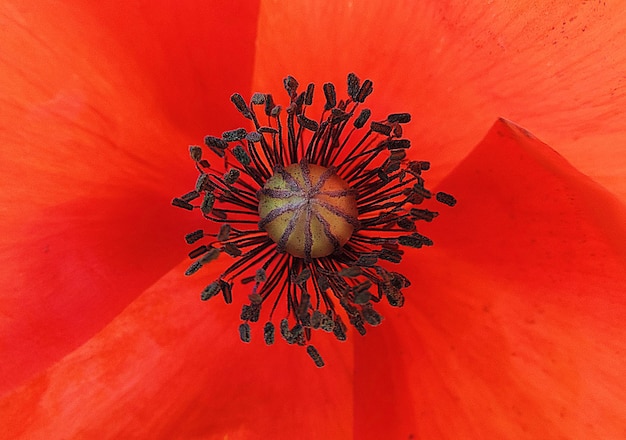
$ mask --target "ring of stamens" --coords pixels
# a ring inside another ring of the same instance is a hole
[[[455,197],[441,191],[434,195],[425,186],[423,175],[430,167],[430,162],[412,160],[407,153],[411,146],[410,140],[403,138],[403,125],[411,121],[409,113],[391,113],[384,119],[370,121],[371,111],[361,107],[374,88],[370,80],[360,81],[352,72],[347,78],[347,97],[338,101],[333,83],[322,86],[326,103],[318,122],[306,114],[313,101],[314,83],[299,93],[296,79],[288,75],[283,82],[291,102],[284,108],[275,104],[271,94],[255,93],[248,104],[237,92],[230,99],[242,116],[254,124],[252,132],[242,128],[223,132],[221,137],[205,136],[205,145],[223,165],[213,166],[205,159],[201,146],[190,146],[190,155],[199,173],[194,190],[172,200],[173,205],[189,211],[197,210],[212,224],[220,224],[219,232],[199,229],[186,235],[185,241],[198,246],[188,254],[194,261],[184,274],[191,275],[223,254],[234,261],[200,293],[205,302],[221,293],[226,303],[232,303],[236,280],[249,285],[249,303],[241,307],[239,334],[243,343],[251,340],[250,324],[266,318],[262,339],[270,346],[279,334],[287,343],[304,346],[317,367],[325,365],[321,355],[311,343],[313,330],[329,332],[342,342],[347,338],[345,318],[360,335],[366,334],[366,325],[378,326],[383,318],[377,310],[383,298],[390,306],[401,307],[404,303],[403,290],[410,285],[408,278],[388,266],[402,262],[405,248],[420,248],[434,243],[418,231],[418,222],[431,222],[439,213],[416,206],[433,198],[446,206],[455,206]]]
[[[259,201],[259,229],[265,229],[269,236],[277,245],[278,250],[309,261],[313,258],[325,257],[337,251],[349,240],[358,224],[358,211],[355,191],[351,190],[346,182],[336,175],[334,168],[327,168],[303,161],[285,167],[279,166],[275,167],[274,174],[257,194]]]

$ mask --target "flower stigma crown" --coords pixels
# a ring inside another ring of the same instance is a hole
[[[189,150],[199,174],[193,191],[172,200],[172,205],[188,210],[198,210],[210,224],[207,230],[199,229],[184,236],[187,244],[197,246],[188,254],[193,262],[184,274],[191,275],[222,255],[233,262],[200,293],[204,302],[221,293],[225,303],[232,303],[236,281],[250,285],[247,303],[241,308],[239,334],[242,342],[251,342],[251,324],[264,319],[263,338],[267,345],[275,343],[276,321],[280,335],[289,344],[303,345],[317,367],[324,366],[323,358],[311,342],[313,330],[331,333],[342,342],[347,336],[347,322],[363,336],[368,326],[378,326],[383,318],[376,308],[383,299],[391,306],[399,307],[404,304],[403,290],[410,285],[409,278],[389,268],[401,262],[405,247],[420,248],[434,243],[417,231],[416,221],[433,221],[438,213],[418,206],[434,196],[425,186],[422,174],[430,168],[429,162],[410,160],[407,155],[412,143],[403,137],[403,125],[411,121],[408,113],[389,114],[384,120],[371,120],[371,110],[361,107],[374,88],[370,80],[361,81],[352,72],[347,79],[347,98],[338,101],[334,84],[323,84],[325,103],[318,121],[305,114],[313,102],[314,83],[299,93],[297,80],[289,75],[283,82],[291,103],[284,109],[275,103],[271,94],[254,93],[248,104],[240,94],[234,93],[230,99],[237,109],[255,128],[251,131],[241,128],[224,132],[221,137],[205,136],[203,148],[194,144]],[[434,197],[440,203],[453,207],[457,201],[450,195],[439,191]],[[203,156],[206,147],[217,159],[220,165],[212,165]]]

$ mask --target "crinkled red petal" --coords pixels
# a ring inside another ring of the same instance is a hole
[[[422,438],[621,438],[626,429],[626,391],[621,366],[626,344],[625,298],[623,294],[626,283],[626,209],[615,197],[580,173],[545,144],[520,127],[500,119],[471,154],[441,183],[441,188],[454,194],[459,201],[454,209],[447,209],[422,231],[433,238],[436,246],[413,253],[403,265],[413,281],[403,310],[387,312],[383,325],[355,343],[355,437]]]
[[[67,4],[32,2],[5,2],[0,6],[3,34],[0,80],[3,98],[0,137],[2,236],[0,240],[0,277],[3,281],[2,317],[0,326],[4,362],[0,363],[0,394],[84,342],[185,255],[184,233],[198,227],[197,217],[169,206],[172,198],[189,190],[196,177],[187,150],[188,143],[202,143],[202,134],[238,123],[239,116],[227,99],[231,90],[249,87],[253,56],[257,6],[256,2],[230,2],[228,6],[194,2],[136,2],[124,5],[86,1]]]

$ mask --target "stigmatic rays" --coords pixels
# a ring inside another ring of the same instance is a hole
[[[347,339],[347,322],[363,336],[368,327],[379,325],[383,318],[377,310],[382,299],[395,308],[404,304],[403,290],[410,285],[408,278],[392,269],[403,258],[403,247],[431,246],[433,241],[418,232],[416,222],[431,222],[439,213],[418,206],[428,198],[453,207],[455,198],[441,191],[434,196],[425,186],[422,174],[429,169],[429,163],[409,159],[410,140],[402,138],[402,125],[410,121],[409,113],[394,113],[381,120],[371,120],[371,110],[361,107],[374,88],[370,80],[361,81],[352,73],[347,79],[347,98],[338,101],[334,84],[326,83],[323,87],[325,102],[319,118],[310,118],[307,112],[312,104],[315,87],[311,83],[301,92],[295,78],[288,76],[283,83],[291,102],[284,108],[275,104],[272,95],[255,93],[248,104],[239,93],[232,96],[231,101],[248,122],[252,131],[242,128],[224,132],[221,137],[206,136],[204,143],[218,165],[212,165],[204,157],[204,147],[190,146],[190,154],[199,173],[194,190],[172,201],[172,205],[188,210],[198,210],[209,223],[206,230],[196,230],[184,236],[187,243],[196,247],[188,254],[193,261],[185,273],[190,276],[223,254],[229,266],[201,292],[201,300],[207,300],[221,294],[227,304],[233,302],[233,295],[245,290],[248,299],[241,309],[239,332],[242,341],[248,343],[253,339],[255,331],[249,324],[264,320],[264,327],[258,329],[267,345],[273,345],[278,335],[288,343],[302,345],[317,367],[325,365],[322,356],[310,342],[314,330],[331,333],[339,340]]]

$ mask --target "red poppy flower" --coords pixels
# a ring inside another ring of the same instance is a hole
[[[229,2],[227,7],[206,2],[110,4],[78,1],[70,5],[4,2],[0,9],[3,38],[0,115],[2,203],[0,417],[7,438],[623,438],[626,433],[626,387],[623,378],[626,240],[624,124],[625,12],[618,4],[551,2],[545,5],[522,0],[513,2],[289,2]],[[217,302],[200,303],[197,293],[223,269],[218,262],[203,275],[185,279],[183,234],[198,227],[197,217],[169,207],[171,196],[183,193],[195,179],[185,147],[207,135],[240,126],[239,117],[228,98],[233,91],[268,91],[280,96],[280,79],[289,73],[304,81],[342,83],[350,70],[371,78],[376,86],[369,106],[379,114],[410,111],[413,120],[404,133],[419,146],[413,154],[434,162],[429,181],[454,194],[460,203],[426,228],[436,246],[411,253],[402,263],[413,282],[403,309],[387,310],[385,322],[362,338],[352,335],[345,343],[319,338],[327,367],[317,370],[306,355],[282,343],[267,348],[260,340],[244,346],[236,335],[238,309]],[[514,123],[499,117],[515,120],[552,145],[558,153]]]

